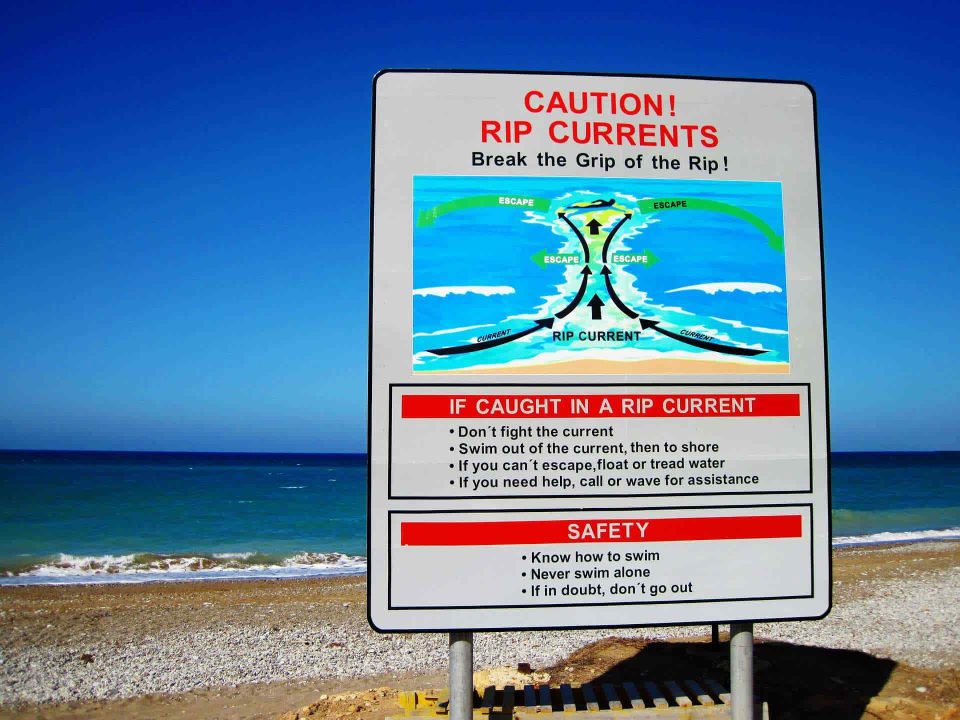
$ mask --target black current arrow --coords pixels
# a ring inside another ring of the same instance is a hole
[[[638,314],[625,305],[618,296],[615,291],[610,278],[611,270],[605,265],[600,273],[604,276],[608,293],[610,297],[621,312],[628,317],[632,319],[637,318]]]
[[[657,321],[649,320],[641,318],[639,321],[641,325],[642,331],[652,327],[656,332],[684,343],[720,353],[744,356],[754,356],[768,352],[767,350],[761,350],[724,345],[681,335],[660,328]]]
[[[601,225],[595,218],[585,225],[589,228],[591,235],[595,235],[599,234],[599,232]]]
[[[607,251],[616,233],[625,222],[632,217],[632,213],[627,213],[614,227],[608,235],[604,243],[602,250],[602,260],[605,264],[607,261]]]
[[[566,214],[561,212],[557,215],[566,222],[568,226],[572,229],[578,238],[582,246],[584,253],[584,264],[589,263],[590,259],[589,247],[585,239],[578,228],[567,218]]]
[[[581,273],[583,277],[582,281],[577,293],[571,303],[562,310],[554,315],[557,317],[563,318],[570,314],[579,304],[583,298],[586,290],[589,279],[589,277],[592,273],[589,266],[585,266]]]
[[[602,319],[601,308],[605,305],[596,294],[595,294],[588,304],[591,308],[592,314],[592,319],[597,320]]]
[[[536,320],[534,326],[519,332],[478,343],[427,350],[432,354],[441,356],[468,353],[487,349],[511,342],[544,328],[552,328],[554,322],[554,318],[549,318]]]

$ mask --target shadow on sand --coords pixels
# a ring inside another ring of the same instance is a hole
[[[755,688],[758,698],[768,703],[771,717],[781,720],[819,718],[842,720],[860,720],[871,698],[883,689],[897,664],[891,660],[878,658],[862,652],[796,645],[778,642],[764,642],[754,645]],[[715,646],[708,642],[669,642],[633,643],[610,639],[582,649],[553,671],[570,683],[612,683],[712,678],[728,688],[729,676],[729,651],[725,642]]]

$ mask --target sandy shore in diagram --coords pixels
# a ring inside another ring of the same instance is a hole
[[[595,359],[569,360],[536,364],[514,363],[509,365],[486,368],[482,367],[444,371],[427,371],[432,375],[485,375],[489,374],[504,375],[542,375],[546,374],[567,375],[698,375],[725,374],[789,374],[789,363],[748,363],[732,361],[711,361],[673,358],[669,359],[652,359],[627,361]]]

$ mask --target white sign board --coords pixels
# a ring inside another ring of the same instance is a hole
[[[369,422],[369,612],[371,625],[382,631],[435,631],[562,627],[608,627],[823,617],[830,607],[830,538],[826,369],[820,216],[814,97],[801,83],[661,77],[386,70],[375,81],[372,197]]]

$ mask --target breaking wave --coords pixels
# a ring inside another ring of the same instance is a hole
[[[485,323],[483,324],[471,325],[467,326],[442,329],[431,332],[422,332],[414,333],[412,337],[426,337],[449,334],[490,327],[494,327],[496,323]]]
[[[476,294],[485,296],[502,295],[510,295],[516,292],[514,288],[509,286],[441,286],[437,287],[422,288],[413,290],[413,295],[423,297],[427,296],[446,297],[452,294],[457,295]]]
[[[667,293],[672,293],[684,291],[698,290],[714,296],[718,292],[732,292],[739,291],[753,294],[762,293],[781,293],[784,291],[779,286],[767,283],[751,282],[715,282],[713,283],[706,283],[681,287],[665,291]]]
[[[0,585],[106,583],[120,583],[183,580],[302,577],[361,574],[366,572],[366,558],[335,552],[326,553],[305,551],[283,556],[250,551],[177,555],[148,553],[90,556],[63,554],[34,561],[25,561],[2,569]]]
[[[910,542],[940,540],[960,540],[960,527],[935,530],[923,530],[899,532],[879,532],[866,535],[848,536],[838,536],[833,538],[833,545],[837,547],[859,545],[867,545],[902,542]]]

